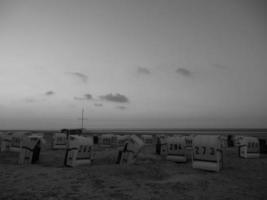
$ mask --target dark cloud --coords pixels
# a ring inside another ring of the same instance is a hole
[[[74,100],[80,100],[78,101],[85,100],[92,100],[93,98],[93,96],[92,95],[88,93],[89,94],[84,94],[83,97],[76,97],[75,95]]]
[[[179,68],[176,70],[176,74],[177,73],[184,76],[188,77],[192,76],[192,72],[187,69],[183,68]]]
[[[100,103],[95,103],[94,106],[98,107],[102,107],[104,105]]]
[[[151,73],[149,69],[142,67],[138,67],[137,72],[140,74],[150,74]]]
[[[86,100],[89,100],[93,99],[93,96],[90,94],[85,94],[84,97]]]
[[[124,110],[128,107],[122,106],[117,106],[116,108],[122,110]]]
[[[112,95],[111,93],[106,95],[100,96],[101,101],[102,100],[104,100],[112,102],[123,103],[128,103],[129,101],[129,99],[124,95],[118,93],[113,95],[113,93]]]
[[[78,72],[70,72],[67,74],[69,74],[78,78],[83,82],[86,83],[88,79],[88,76],[82,73]]]
[[[45,95],[50,96],[54,95],[56,93],[54,91],[50,90],[51,91],[47,91],[45,94]]]

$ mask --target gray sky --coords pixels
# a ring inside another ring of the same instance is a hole
[[[51,129],[79,127],[81,123],[78,119],[84,105],[87,128],[241,128],[267,128],[267,91],[266,86],[267,64],[266,17],[267,3],[263,0],[219,0],[197,0],[193,1],[165,0],[128,0],[62,1],[58,0],[32,1],[0,1],[0,129]]]

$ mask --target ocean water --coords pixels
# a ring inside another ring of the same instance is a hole
[[[267,129],[87,129],[83,131],[83,134],[88,135],[109,134],[134,134],[138,135],[145,134],[152,135],[156,134],[177,135],[211,135],[209,134],[216,135],[233,135],[254,136],[260,138],[267,139]],[[21,132],[23,131],[35,133],[43,133],[47,134],[51,133],[60,132],[60,130],[4,130],[0,131],[1,132]]]

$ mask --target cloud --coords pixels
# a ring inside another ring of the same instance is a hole
[[[25,102],[29,103],[33,103],[37,102],[37,100],[33,98],[25,98]]]
[[[149,69],[142,67],[138,67],[137,72],[140,74],[146,74],[147,75],[151,73]]]
[[[87,93],[88,94],[84,94],[83,97],[76,97],[75,95],[74,100],[82,101],[80,100],[92,100],[93,98],[93,96],[91,94]]]
[[[118,93],[113,95],[113,93],[112,95],[111,93],[106,95],[100,96],[101,101],[102,100],[104,100],[112,102],[121,103],[128,103],[129,101],[129,99],[124,95]]]
[[[93,96],[90,94],[85,94],[84,97],[86,100],[89,100],[93,99]]]
[[[122,110],[124,110],[128,107],[122,106],[117,106],[116,108]]]
[[[85,100],[85,99],[81,97],[75,97],[77,96],[73,97],[74,100],[79,100],[77,101]]]
[[[69,72],[67,73],[78,78],[83,82],[86,83],[88,79],[88,76],[82,73],[78,72]]]
[[[94,106],[98,107],[102,107],[104,105],[100,103],[95,103]]]
[[[184,76],[188,77],[192,76],[192,72],[190,70],[183,68],[179,68],[176,70],[176,74],[177,73]]]
[[[27,103],[34,103],[43,102],[46,100],[44,99],[37,99],[32,97],[28,97],[23,100]]]
[[[47,91],[45,94],[45,95],[50,96],[54,95],[56,93],[54,91],[50,90],[51,91]]]

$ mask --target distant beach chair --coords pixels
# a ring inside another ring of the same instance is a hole
[[[129,139],[130,135],[117,135],[117,142],[118,146],[124,146],[125,142]]]
[[[167,154],[167,140],[166,142],[167,136],[163,135],[159,135],[161,136],[157,136],[156,149],[156,154],[164,156],[168,155]]]
[[[11,139],[10,146],[9,150],[13,152],[19,152],[22,146],[23,140],[25,136],[29,135],[29,133],[25,132],[15,132],[11,134]]]
[[[66,133],[54,133],[52,139],[52,149],[56,150],[59,149],[66,149],[67,139]]]
[[[93,148],[93,139],[89,137],[85,137],[76,135],[70,135],[69,138],[68,142],[65,156],[64,165],[70,167],[75,167],[79,165],[86,164],[91,164],[94,158],[93,157],[92,146]]]
[[[193,148],[192,163],[192,167],[196,169],[199,169],[218,172],[219,171],[223,168],[223,145],[220,136],[212,135],[197,135],[193,140]]]
[[[242,158],[259,158],[260,156],[260,148],[259,139],[255,137],[249,137],[245,136],[247,137],[243,137],[240,143],[239,150],[239,156]]]
[[[185,147],[187,150],[191,150],[193,145],[193,141],[194,135],[189,135],[185,136],[185,143],[186,143]]]
[[[113,134],[104,134],[100,136],[100,144],[105,147],[109,147],[116,146],[117,144],[117,136]]]
[[[260,149],[260,153],[263,154],[267,154],[267,140],[265,139],[259,139]]]
[[[132,164],[136,162],[137,157],[139,153],[143,147],[144,146],[144,142],[138,137],[135,135],[131,135],[127,140],[124,145],[123,150],[118,151],[117,164]]]
[[[33,164],[39,161],[39,157],[41,148],[41,144],[42,142],[41,138],[36,137],[24,136],[22,140],[22,145],[19,152],[19,159],[18,163],[21,164]]]
[[[167,147],[167,155],[166,159],[170,161],[179,162],[185,162],[187,161],[186,152],[186,140],[185,136],[172,136],[174,137],[169,137],[166,139]]]
[[[152,135],[141,135],[141,137],[145,145],[152,145],[153,143],[153,139]]]
[[[11,135],[10,135],[7,133],[2,133],[1,131],[0,136],[0,152],[2,152],[9,151],[9,150],[11,143]]]

